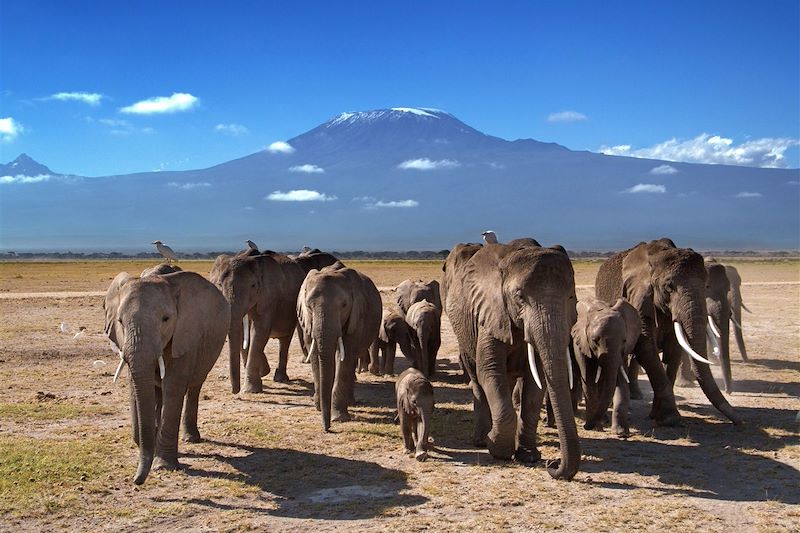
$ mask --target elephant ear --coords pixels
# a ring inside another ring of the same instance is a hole
[[[576,306],[577,314],[577,320],[573,326],[571,333],[576,351],[586,357],[592,357],[592,352],[587,331],[589,323],[591,306],[586,301],[579,301]]]
[[[622,317],[625,323],[626,328],[625,351],[626,355],[632,353],[641,333],[643,325],[641,318],[637,310],[624,298],[619,298],[613,307]]]
[[[306,304],[306,294],[309,281],[308,280],[316,277],[320,270],[312,269],[307,276],[300,288],[296,305],[296,312],[299,326],[304,336],[308,332],[310,332],[312,327],[312,314]]]
[[[647,244],[640,244],[629,252],[623,260],[622,267],[623,296],[638,310],[642,316],[654,316],[655,309],[654,307],[652,279],[652,269],[650,264]]]
[[[366,300],[368,289],[367,284],[372,282],[366,279],[353,269],[347,269],[347,273],[352,291],[352,304],[346,330],[348,335],[356,335],[363,326],[369,323],[369,319],[368,315],[369,305]],[[371,332],[374,335],[378,332]],[[372,339],[376,338],[373,335]]]
[[[411,306],[410,297],[411,299],[411,291],[414,285],[412,281],[407,279],[399,284],[396,289],[396,302],[400,309],[404,314],[408,312],[409,307]]]
[[[493,337],[507,344],[512,344],[511,322],[508,314],[503,296],[503,278],[502,273],[498,265],[499,261],[498,248],[503,248],[503,245],[493,245],[482,248],[474,254],[465,266],[463,282],[473,315],[479,326],[485,330]]]
[[[163,278],[169,285],[173,296],[176,313],[175,321],[176,321],[171,341],[171,357],[178,358],[193,351],[203,343],[203,338],[209,326],[209,322],[217,317],[210,317],[209,312],[214,309],[215,305],[212,299],[212,288],[205,279],[193,272],[181,272],[164,276]]]
[[[135,278],[126,272],[120,272],[112,281],[107,291],[103,304],[103,308],[105,313],[104,330],[109,339],[120,349],[119,342],[121,335],[119,336],[116,328],[118,315],[117,315],[122,293],[123,286],[129,281]]]
[[[443,309],[440,291],[440,286],[439,282],[435,280],[432,280],[426,284],[432,290],[433,294],[434,301],[430,302],[434,305],[441,311]]]

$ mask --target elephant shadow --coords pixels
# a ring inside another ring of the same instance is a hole
[[[793,370],[796,372],[800,372],[800,362],[780,359],[761,358],[757,359],[750,358],[747,364],[763,366],[771,370]]]
[[[186,455],[206,459],[212,459],[228,465],[236,472],[188,468],[184,471],[188,476],[238,481],[273,495],[276,508],[254,506],[249,498],[222,502],[205,499],[195,499],[188,502],[209,507],[252,512],[284,517],[336,520],[368,519],[378,517],[388,509],[399,506],[412,507],[426,503],[426,497],[404,493],[409,487],[407,474],[403,471],[384,467],[375,463],[283,448],[263,448],[216,441],[205,441],[216,446],[231,448],[233,453],[222,455],[218,453],[199,453]]]
[[[739,380],[734,378],[733,386],[734,392],[732,397],[735,399],[736,395],[741,393],[748,394],[761,394],[765,393],[774,394],[786,394],[795,397],[800,396],[800,382],[782,382],[771,380],[763,380],[747,379]]]

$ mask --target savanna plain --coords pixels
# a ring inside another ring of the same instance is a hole
[[[154,471],[140,488],[131,482],[139,455],[130,431],[127,370],[114,386],[111,379],[118,361],[103,334],[102,294],[120,270],[136,274],[155,261],[0,262],[0,530],[189,530],[193,531],[284,530],[561,530],[798,531],[800,523],[800,260],[723,260],[740,270],[743,299],[752,312],[742,319],[750,362],[742,362],[734,343],[731,348],[735,392],[727,397],[747,422],[739,428],[722,419],[697,387],[674,389],[685,428],[655,428],[647,416],[652,393],[645,375],[639,376],[646,400],[631,402],[632,437],[621,441],[607,432],[584,431],[578,423],[583,457],[580,470],[572,482],[553,481],[543,467],[499,461],[471,445],[472,407],[470,391],[459,375],[456,340],[445,315],[435,390],[434,450],[423,464],[404,454],[395,415],[393,378],[358,374],[353,422],[334,424],[332,433],[324,433],[311,399],[313,388],[310,365],[303,364],[296,339],[292,344],[288,369],[290,384],[278,384],[265,377],[265,394],[230,394],[226,347],[202,390],[198,425],[204,440],[196,444],[179,443],[183,471]],[[441,279],[441,261],[344,261],[373,278],[386,303],[394,300],[393,287],[406,278]],[[601,261],[574,262],[579,299],[593,293],[592,285]],[[539,442],[544,461],[558,457],[557,431],[540,425]],[[208,275],[211,262],[181,261],[180,267]],[[271,340],[266,351],[273,369],[277,362],[277,341]],[[409,364],[398,356],[397,373]]]

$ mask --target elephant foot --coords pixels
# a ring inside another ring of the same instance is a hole
[[[196,430],[184,430],[182,440],[183,442],[192,443],[198,443],[202,441],[202,439],[200,435],[199,430],[195,429]]]
[[[587,422],[583,425],[585,430],[596,431],[602,432],[603,430],[603,425],[599,423],[593,422]]]
[[[263,385],[260,379],[256,380],[252,380],[248,378],[245,383],[243,389],[242,387],[242,392],[249,393],[263,393]]]
[[[512,459],[515,451],[514,448],[514,439],[512,438],[510,442],[499,442],[490,435],[487,438],[487,449],[494,458],[506,460]]]
[[[679,413],[677,411],[673,412],[662,413],[656,417],[651,414],[651,418],[654,418],[657,426],[666,427],[681,427],[685,426],[685,422]]]
[[[369,365],[368,369],[370,373],[376,376],[380,376],[383,374],[380,369],[377,366],[373,365]]]
[[[275,373],[273,377],[273,381],[275,382],[284,383],[288,383],[290,380],[287,374],[285,369],[282,369],[278,368]]]
[[[164,470],[175,471],[181,469],[181,466],[177,459],[177,457],[173,458],[167,458],[156,456],[153,461],[152,466],[152,470]]]
[[[615,436],[621,439],[626,439],[630,437],[630,432],[629,428],[625,427],[615,427],[611,429]]]
[[[416,452],[415,455],[415,459],[418,461],[423,462],[427,460],[428,456],[427,452],[426,451],[422,451],[420,452]]]
[[[260,370],[260,377],[264,377],[268,375],[271,371],[271,368],[269,364],[266,360],[266,358],[265,357],[265,361]]]
[[[541,455],[537,448],[527,449],[522,447],[518,447],[514,455],[515,461],[526,464],[532,464],[537,462],[541,459]]]
[[[352,420],[351,415],[345,410],[343,411],[333,411],[331,419],[332,421],[343,422],[348,422]]]

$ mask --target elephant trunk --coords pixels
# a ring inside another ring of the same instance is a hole
[[[315,358],[319,370],[318,374],[317,393],[320,403],[324,431],[329,431],[331,423],[332,397],[336,367],[337,350],[341,336],[339,325],[335,318],[335,314],[326,315],[318,312],[313,316],[312,335],[315,353],[311,353],[312,365]]]
[[[132,421],[138,425],[137,431],[138,435],[139,457],[137,472],[133,480],[135,484],[139,485],[143,484],[149,473],[154,458],[156,435],[156,416],[155,375],[156,355],[151,353],[132,352],[130,369],[132,393],[135,402],[135,413],[132,413]]]
[[[543,364],[547,384],[547,388],[559,434],[561,460],[557,467],[548,467],[548,472],[553,478],[571,480],[577,472],[580,464],[580,449],[571,398],[568,376],[568,366],[572,363],[567,357],[568,328],[566,317],[550,315],[546,310],[535,314],[529,325],[528,338],[533,340]],[[553,309],[556,305],[544,305],[542,309]]]
[[[586,423],[584,429],[601,429],[609,406],[612,402],[621,365],[621,357],[609,353],[599,356],[597,370],[600,374],[600,381],[595,384],[596,376],[590,376],[587,380]]]
[[[232,393],[237,394],[240,390],[240,370],[241,368],[240,355],[243,342],[244,329],[243,324],[243,314],[232,314],[230,322],[228,339],[229,357],[229,371]]]
[[[419,343],[420,350],[419,354],[418,367],[426,378],[431,378],[431,368],[428,333],[425,331],[426,327],[422,325],[416,329],[416,333]]]
[[[748,362],[748,357],[743,337],[742,322],[741,301],[735,302],[731,305],[731,316],[734,321],[734,335],[736,340],[737,346],[743,361]]]
[[[733,408],[725,398],[716,383],[709,365],[698,361],[694,358],[691,358],[692,369],[699,385],[708,399],[718,410],[735,424],[740,424],[742,421]],[[687,318],[677,322],[684,331],[693,350],[702,357],[707,358],[706,333],[708,323],[705,303],[703,299],[702,304],[696,305]]]

